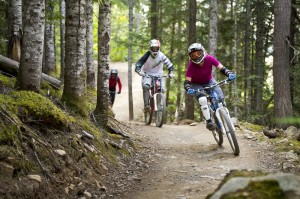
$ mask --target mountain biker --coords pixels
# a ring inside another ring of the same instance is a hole
[[[111,69],[110,75],[109,78],[109,89],[110,103],[111,107],[113,106],[115,98],[116,92],[116,87],[118,83],[118,92],[116,93],[120,94],[122,89],[122,86],[121,81],[118,75],[118,70],[116,69]]]
[[[163,65],[165,65],[169,71],[168,77],[173,78],[174,76],[174,69],[173,65],[169,59],[165,56],[165,54],[160,51],[160,41],[156,39],[152,39],[151,41],[150,39],[150,49],[140,58],[136,64],[135,68],[135,72],[137,72],[142,78],[143,97],[144,101],[144,110],[146,111],[150,109],[150,105],[148,104],[149,98],[150,96],[149,91],[152,85],[152,78],[146,75],[162,75],[163,73]],[[162,79],[162,91],[164,91],[164,79]]]
[[[197,89],[201,89],[204,87],[213,85],[217,83],[212,74],[212,69],[214,65],[221,73],[227,76],[229,80],[233,80],[236,78],[236,74],[235,74],[220,63],[216,58],[211,55],[207,54],[203,46],[199,43],[193,43],[188,47],[189,60],[188,67],[186,71],[186,79],[184,82],[184,87],[188,94],[195,94]],[[212,121],[210,117],[210,114],[207,103],[207,99],[203,93],[199,93],[196,97],[200,105],[201,110],[204,117],[206,121],[206,128],[211,131],[215,130],[216,126]],[[218,97],[225,105],[223,92],[219,86],[218,86],[213,89],[217,92]]]

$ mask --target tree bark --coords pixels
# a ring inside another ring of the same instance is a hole
[[[54,76],[56,73],[56,60],[55,41],[55,34],[54,15],[54,0],[46,0],[46,19],[45,28],[44,47],[44,59],[43,66],[42,70],[45,74]]]
[[[189,46],[193,43],[197,42],[196,35],[196,18],[197,8],[197,4],[196,0],[189,0],[188,3],[188,10],[187,10],[189,18],[188,16],[188,46]],[[185,94],[185,105],[186,103],[185,118],[193,120],[194,118],[194,111],[195,107],[194,103],[193,96],[192,96]]]
[[[217,0],[211,0],[210,3],[210,18],[209,25],[210,23],[209,34],[209,54],[216,56],[217,48],[217,42],[218,24],[218,20],[217,15],[218,17],[217,4]],[[214,78],[217,79],[216,71],[214,67],[213,74]]]
[[[97,89],[97,103],[95,113],[97,121],[102,127],[106,127],[108,120],[109,97],[108,88],[109,66],[109,56],[110,50],[109,52],[110,32],[110,23],[111,5],[110,0],[105,0],[99,5],[98,28],[98,66]]]
[[[0,67],[3,71],[13,75],[16,75],[19,69],[19,63],[15,61],[4,56],[0,55]],[[61,85],[61,81],[57,79],[46,74],[42,73],[42,79],[46,81],[52,85],[54,87],[58,89],[59,89]]]
[[[93,1],[91,0],[87,0],[87,45],[86,49],[87,55],[87,61],[86,66],[87,64],[87,86],[90,88],[95,89],[96,87],[96,72],[95,68],[93,54],[94,56],[93,45]]]
[[[44,42],[45,13],[45,0],[32,0],[30,1],[24,1],[23,30],[23,35],[21,55],[21,59],[20,66],[17,78],[17,88],[23,90],[29,90],[39,92],[41,87],[42,71],[43,52]]]
[[[132,32],[133,26],[133,0],[129,0],[129,28],[128,47],[128,92],[129,110],[129,119],[131,122],[134,118],[133,105],[133,101],[132,84],[132,51],[133,35],[132,37],[133,30]]]
[[[151,28],[151,39],[158,39],[158,0],[151,0],[150,16]]]
[[[256,87],[256,111],[260,114],[262,113],[263,109],[263,98],[264,78],[265,69],[264,64],[264,43],[265,27],[264,10],[265,6],[264,4],[264,0],[257,0],[256,6],[257,12],[257,29],[256,33],[257,37],[256,42],[256,50],[255,59],[256,75],[257,79],[255,89]]]
[[[250,47],[251,41],[250,43],[251,37],[250,30],[251,30],[250,26],[251,14],[251,9],[250,5],[251,1],[250,0],[246,0],[246,18],[244,42],[244,75],[245,79],[244,80],[244,91],[245,93],[244,98],[244,102],[247,116],[250,116],[251,112],[251,97],[252,99],[251,90],[251,78],[250,78],[252,74],[250,60]]]
[[[65,0],[60,0],[60,69],[61,73],[60,74],[60,78],[62,82],[64,81],[64,77],[65,63],[65,23],[66,11]]]
[[[276,123],[275,125],[278,127],[285,128],[287,127],[287,123],[286,118],[291,117],[293,114],[291,99],[290,90],[290,81],[289,77],[290,73],[290,48],[289,44],[290,34],[291,3],[291,0],[275,0],[274,13],[275,18],[274,29],[274,66],[273,70],[274,92],[274,103]]]
[[[83,116],[87,116],[86,97],[85,99],[86,91],[86,0],[67,0],[66,3],[66,33],[65,37],[66,41],[65,52],[65,66],[64,87],[63,92],[62,99],[66,104],[68,106],[79,112]]]
[[[21,48],[22,28],[22,1],[20,0],[11,0],[9,1],[8,12],[8,17],[9,31],[10,35],[8,47],[8,57],[18,62],[20,62],[21,56]]]

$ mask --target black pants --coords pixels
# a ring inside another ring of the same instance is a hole
[[[110,102],[111,108],[113,105],[115,100],[116,90],[117,89],[111,89],[110,87],[109,92]]]

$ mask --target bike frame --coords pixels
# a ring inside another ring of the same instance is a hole
[[[219,85],[228,84],[229,82],[229,80],[227,79],[222,81],[221,81],[216,84],[213,85],[208,87],[203,87],[205,88],[196,90],[198,94],[199,93],[203,93],[203,91],[205,92],[206,96],[211,103],[212,103],[210,99],[218,100],[216,93],[214,90],[215,87]],[[217,102],[217,105],[216,109],[213,108],[216,104],[215,102],[212,107],[212,105],[209,106],[215,111],[215,114],[218,120],[219,125],[220,123],[221,128],[220,128],[223,134],[224,133],[225,135],[226,131],[223,122],[221,119],[220,113],[221,109],[224,109],[226,112],[229,118],[231,118],[228,110],[227,107],[223,106],[223,103],[221,102]],[[211,90],[211,93],[209,94],[206,92],[209,90]],[[232,124],[234,131],[236,130],[234,126]]]
[[[234,155],[239,155],[240,151],[237,139],[236,138],[235,132],[236,130],[231,120],[231,118],[228,110],[224,103],[224,102],[219,99],[218,98],[216,91],[214,91],[214,88],[219,85],[224,84],[226,84],[231,80],[227,79],[208,87],[200,88],[202,89],[197,89],[195,94],[196,96],[199,92],[205,95],[208,101],[208,106],[210,110],[211,117],[214,117],[214,121],[217,125],[217,129],[212,131],[214,137],[219,146],[221,146],[223,142],[223,135],[224,133],[227,137],[231,147],[234,153]]]
[[[163,93],[161,92],[162,86],[162,78],[167,77],[166,75],[145,75],[151,77],[152,81],[151,90],[150,88],[151,92],[150,90],[150,96],[153,100],[153,107],[152,111],[156,111],[158,110],[157,106],[156,97],[159,93]],[[159,89],[158,87],[160,87],[160,91]]]

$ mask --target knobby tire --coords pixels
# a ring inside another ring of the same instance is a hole
[[[155,122],[157,127],[162,127],[165,117],[165,111],[166,107],[165,106],[164,95],[162,93],[158,93],[156,96],[157,110],[155,113]]]
[[[239,147],[235,133],[232,122],[231,121],[225,109],[221,109],[220,111],[220,115],[223,122],[223,124],[225,128],[227,136],[228,139],[232,149],[234,153],[234,155],[239,155],[240,152]]]
[[[214,111],[210,109],[210,114],[212,122],[216,124],[217,125],[216,130],[212,131],[212,133],[214,137],[215,140],[220,147],[223,143],[223,134],[220,128],[217,123],[217,120],[215,116]]]
[[[153,109],[153,105],[152,107],[153,102],[152,102],[153,100],[151,96],[149,99],[148,105],[149,103],[150,107],[150,110],[146,111],[144,111],[144,120],[146,125],[150,125],[152,121]]]

